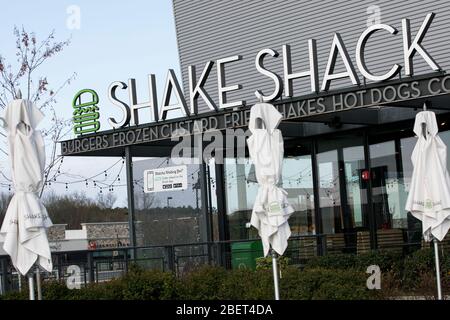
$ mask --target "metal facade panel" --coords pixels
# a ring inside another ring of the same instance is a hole
[[[291,0],[263,1],[199,1],[173,0],[173,4],[184,92],[188,97],[188,65],[196,65],[198,78],[207,61],[241,54],[243,60],[225,65],[227,85],[242,84],[242,89],[227,94],[228,101],[245,100],[249,105],[257,101],[254,92],[257,88],[267,94],[273,92],[273,84],[272,80],[257,72],[255,66],[255,57],[258,51],[265,48],[272,48],[280,54],[277,58],[266,57],[264,66],[282,76],[283,72],[282,45],[289,44],[291,49],[293,73],[308,69],[308,58],[307,39],[315,39],[317,43],[319,74],[319,82],[321,84],[334,32],[340,33],[356,69],[355,51],[357,41],[361,33],[365,30],[374,11],[367,13],[370,6],[377,5],[380,9],[381,23],[390,24],[399,30],[398,35],[391,35],[381,30],[372,36],[366,47],[366,61],[371,72],[381,74],[386,72],[396,63],[404,66],[401,18],[411,19],[412,38],[415,36],[427,13],[434,12],[436,16],[423,42],[425,48],[444,70],[450,69],[450,2],[433,0],[395,1],[390,0],[374,1],[295,1]],[[214,66],[205,85],[206,89],[216,103],[218,103],[216,66]],[[294,80],[294,95],[298,96],[310,93],[309,79]],[[433,71],[417,53],[414,59],[414,71],[416,75]],[[332,81],[330,89],[352,86],[349,79]],[[199,97],[199,109],[204,111],[207,107],[204,102]],[[336,72],[343,71],[343,66],[338,57]],[[365,80],[358,71],[360,81]]]

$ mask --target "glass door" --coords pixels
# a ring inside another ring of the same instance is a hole
[[[405,238],[409,237],[407,230],[409,223],[407,213],[404,209],[407,195],[404,182],[402,157],[401,157],[403,145],[399,139],[389,140],[384,140],[389,137],[380,135],[377,137],[373,137],[370,146],[370,150],[372,173],[372,193],[373,211],[375,220],[377,244],[378,249],[389,250],[402,251],[405,243]],[[404,154],[410,156],[410,151]]]
[[[327,235],[327,251],[347,251],[354,252],[357,248],[357,232],[363,230],[368,232],[367,209],[367,187],[364,181],[366,174],[363,135],[353,135],[351,136],[338,136],[328,139],[318,141],[317,150],[318,185],[320,212],[322,220],[322,232]]]

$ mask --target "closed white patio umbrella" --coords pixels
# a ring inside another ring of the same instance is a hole
[[[9,149],[9,155],[12,179],[14,185],[15,193],[9,204],[0,232],[5,238],[3,248],[10,256],[14,266],[20,274],[24,275],[28,274],[30,285],[30,299],[34,299],[33,271],[31,267],[35,264],[50,272],[52,271],[52,260],[46,231],[52,224],[47,212],[38,195],[44,181],[45,149],[44,141],[40,131],[34,130],[43,118],[43,114],[29,100],[17,99],[9,103],[2,118],[8,135]]]
[[[438,294],[438,299],[442,299],[439,262],[438,245],[438,241],[442,241],[450,227],[450,177],[446,167],[447,163],[447,147],[437,134],[438,128],[434,112],[428,111],[422,111],[416,115],[414,127],[414,132],[417,136],[418,140],[413,151],[411,159],[414,166],[410,188],[406,204],[405,209],[422,222],[423,234],[425,241],[434,241],[436,273]]]
[[[272,247],[272,251],[275,293],[275,298],[279,300],[278,275],[276,257],[276,253],[282,256],[288,245],[288,239],[291,234],[288,220],[294,209],[288,202],[287,197],[287,192],[278,186],[282,170],[282,165],[284,153],[284,145],[281,131],[277,128],[282,118],[282,116],[273,105],[261,102],[254,105],[251,109],[248,127],[252,134],[247,140],[250,157],[254,165],[257,180],[259,187],[253,209],[250,223],[257,229],[262,241],[265,256],[267,256]]]

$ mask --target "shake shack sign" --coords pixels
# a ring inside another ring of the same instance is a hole
[[[284,45],[281,54],[270,48],[263,49],[255,54],[255,67],[262,77],[267,77],[273,81],[273,91],[268,93],[255,90],[254,94],[261,100],[274,103],[283,115],[285,120],[311,117],[316,115],[372,106],[387,105],[423,98],[450,93],[450,77],[442,73],[440,67],[422,44],[435,15],[431,12],[425,18],[416,34],[411,33],[408,19],[401,20],[401,36],[395,27],[384,24],[372,25],[362,32],[355,48],[355,62],[348,55],[349,50],[338,33],[333,36],[325,70],[319,83],[316,43],[314,39],[308,41],[309,69],[293,74],[291,64],[291,55],[289,45]],[[225,80],[225,66],[243,58],[239,55],[206,62],[199,77],[194,66],[188,66],[189,90],[186,97],[173,70],[169,70],[166,79],[160,102],[157,98],[155,74],[148,77],[149,101],[138,103],[135,80],[131,78],[127,83],[116,81],[109,86],[108,95],[110,102],[121,111],[121,118],[109,117],[108,122],[112,129],[92,135],[81,136],[76,139],[62,142],[62,155],[70,154],[141,143],[170,138],[176,130],[185,134],[199,133],[209,130],[243,127],[247,125],[250,107],[243,101],[229,101],[227,94],[232,91],[240,90],[242,85]],[[370,71],[365,62],[365,47],[374,33],[384,33],[386,37],[397,37],[403,45],[403,60],[391,66],[385,66],[388,71],[384,74],[375,74]],[[293,80],[301,78],[310,83],[310,92],[300,97],[293,97]],[[430,68],[431,76],[414,76],[413,58],[419,59],[423,59]],[[283,74],[276,74],[264,67],[264,59],[276,59],[281,58],[283,62]],[[204,86],[207,81],[217,81],[217,89],[218,101],[213,101]],[[345,90],[329,91],[330,84],[337,79],[346,79],[349,85]],[[145,108],[151,109],[152,118],[142,121],[139,116],[139,110]],[[209,112],[198,113],[198,99],[202,99],[209,108]],[[123,101],[118,98],[118,90],[128,90],[129,101]],[[182,118],[167,120],[167,115],[175,110],[182,113]],[[337,61],[341,61],[345,71],[336,73],[334,71]],[[217,79],[208,78],[213,67],[217,68]],[[360,82],[361,76],[373,83],[364,85]],[[401,73],[404,75],[403,80],[391,80]]]
[[[407,81],[393,81],[382,84],[376,84],[355,90],[341,90],[340,92],[315,94],[296,99],[281,101],[273,103],[283,115],[285,120],[292,120],[302,118],[306,119],[311,116],[373,106],[387,105],[439,95],[450,94],[450,75],[438,75],[434,76],[426,76]],[[137,144],[171,138],[174,132],[183,135],[194,134],[212,130],[221,130],[229,128],[237,128],[246,126],[249,118],[250,105],[236,110],[216,112],[211,112],[184,119],[177,119],[103,132],[93,135],[88,135],[61,143],[62,154],[67,155],[104,149]]]

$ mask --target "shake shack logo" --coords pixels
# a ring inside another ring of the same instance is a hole
[[[415,201],[413,202],[415,206],[416,205],[422,207],[425,209],[430,210],[432,209],[436,206],[440,206],[442,203],[442,201],[433,201],[433,200],[428,198],[424,201]]]
[[[280,204],[276,201],[271,202],[268,206],[268,212],[274,214],[279,213],[281,212],[281,208]]]
[[[26,219],[30,219],[34,220],[36,219],[40,219],[44,220],[44,221],[48,219],[48,215],[42,214],[26,214],[28,215],[24,215],[25,220]]]

